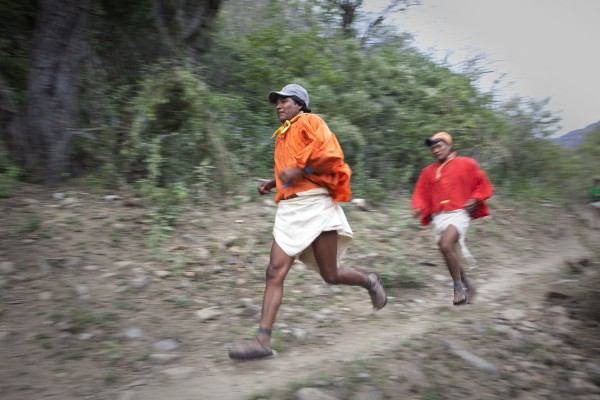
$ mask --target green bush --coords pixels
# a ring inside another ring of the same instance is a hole
[[[12,196],[19,177],[22,175],[22,170],[19,166],[12,165],[7,168],[5,172],[0,173],[0,198],[6,198]]]

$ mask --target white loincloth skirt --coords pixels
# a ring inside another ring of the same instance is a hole
[[[436,242],[438,244],[444,231],[451,225],[455,226],[459,234],[459,241],[461,255],[469,264],[471,268],[476,267],[476,260],[470,252],[465,244],[465,236],[470,224],[471,219],[469,215],[464,209],[459,209],[461,210],[447,211],[438,213],[434,215],[432,222]]]
[[[276,243],[291,257],[296,257],[305,264],[308,268],[319,271],[313,252],[311,244],[323,231],[338,231],[337,256],[338,262],[346,251],[352,238],[353,234],[342,208],[329,195],[326,189],[319,188],[299,193],[297,198],[279,201],[273,232]]]

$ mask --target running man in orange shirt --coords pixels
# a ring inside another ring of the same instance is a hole
[[[295,259],[299,258],[308,267],[317,271],[327,283],[360,286],[367,289],[374,309],[379,310],[387,304],[387,297],[378,275],[374,273],[363,274],[351,268],[338,267],[338,261],[346,249],[352,237],[352,231],[338,202],[349,201],[351,197],[350,181],[351,173],[350,167],[345,163],[341,146],[322,118],[310,112],[308,92],[297,84],[288,84],[281,91],[269,93],[269,101],[275,105],[278,118],[283,125],[275,132],[274,179],[260,182],[257,189],[261,195],[266,195],[276,188],[275,201],[278,205],[273,232],[274,240],[272,244],[269,264],[266,271],[266,285],[263,297],[262,311],[258,331],[254,341],[244,346],[229,351],[229,358],[243,360],[267,357],[273,354],[271,347],[271,334],[277,311],[282,301],[284,281]]]

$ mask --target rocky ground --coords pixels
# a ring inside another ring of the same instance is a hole
[[[228,359],[227,348],[251,339],[256,328],[270,246],[275,207],[271,199],[233,196],[220,204],[197,206],[182,213],[174,230],[159,229],[152,222],[153,209],[125,193],[111,193],[74,187],[50,190],[23,184],[11,198],[0,199],[0,399],[115,399],[119,400],[198,399],[420,399],[600,399],[600,294],[598,289],[600,262],[600,231],[587,228],[585,209],[568,212],[553,204],[522,204],[498,195],[489,202],[493,216],[473,222],[468,238],[469,247],[478,259],[478,267],[468,271],[478,284],[479,294],[471,305],[453,307],[451,282],[429,232],[410,217],[407,198],[399,198],[392,204],[376,207],[342,204],[356,235],[343,265],[380,272],[389,295],[389,306],[378,312],[372,311],[368,296],[363,289],[329,286],[298,262],[288,276],[283,304],[274,331],[275,358],[239,363]]]

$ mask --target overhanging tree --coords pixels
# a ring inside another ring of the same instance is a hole
[[[80,103],[82,62],[100,54],[96,48],[110,43],[97,41],[89,27],[92,20],[110,19],[120,15],[119,9],[127,9],[129,5],[107,0],[95,2],[91,0],[41,0],[37,3],[27,2],[35,21],[31,44],[16,43],[14,38],[9,39],[18,45],[17,51],[9,56],[28,61],[27,82],[22,89],[15,85],[15,79],[5,79],[1,73],[13,60],[3,60],[0,64],[0,106],[3,137],[11,152],[11,159],[24,165],[33,179],[55,184],[70,169],[70,142],[85,124],[81,117]],[[153,14],[154,26],[139,23],[131,28],[141,31],[162,33],[163,45],[156,46],[148,61],[153,62],[170,53],[174,58],[191,59],[206,50],[206,37],[222,0],[183,0],[167,2],[162,0],[154,0],[154,10],[150,3],[136,2],[137,12]],[[11,3],[0,5],[15,15],[23,12],[24,5],[15,6]],[[24,94],[25,100],[20,104],[13,99]],[[140,71],[130,76],[138,78]],[[126,62],[115,58],[114,63]],[[24,34],[32,34],[24,28]]]

